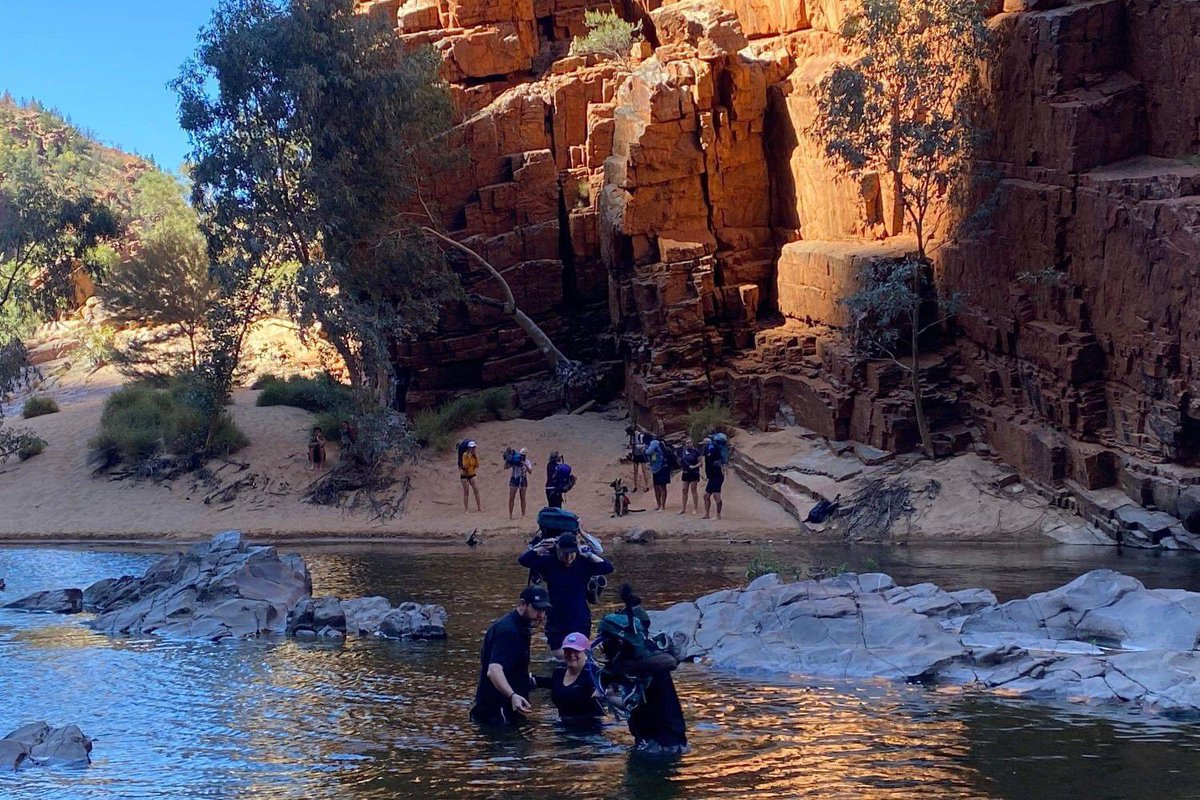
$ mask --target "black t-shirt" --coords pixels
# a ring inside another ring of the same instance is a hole
[[[542,688],[549,688],[552,701],[563,720],[590,720],[603,715],[604,711],[598,699],[594,696],[597,688],[593,675],[588,669],[584,669],[571,685],[564,685],[567,670],[565,666],[558,666],[550,677],[537,677],[537,685]]]
[[[707,479],[723,478],[723,470],[724,466],[721,455],[721,450],[714,445],[709,445],[706,449],[704,455],[705,471]]]
[[[684,717],[670,673],[664,672],[654,675],[644,693],[644,700],[633,709],[628,720],[628,727],[637,742],[650,742],[665,748],[681,747],[687,744]]]
[[[480,670],[474,708],[472,712],[473,717],[482,721],[512,721],[511,701],[496,689],[487,675],[488,666],[493,663],[500,664],[511,688],[517,694],[527,698],[530,688],[529,659],[531,635],[531,625],[514,610],[494,622],[486,632],[480,656]]]
[[[591,612],[586,600],[587,581],[594,575],[606,575],[613,572],[613,565],[605,559],[597,563],[581,555],[577,557],[570,567],[564,566],[555,553],[539,554],[533,550],[528,550],[517,559],[521,566],[532,569],[540,575],[546,584],[552,608],[548,611],[546,625],[547,632],[567,633],[576,632],[591,634]]]

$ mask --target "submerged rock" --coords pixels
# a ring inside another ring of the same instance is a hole
[[[83,608],[83,593],[78,588],[67,588],[69,589],[50,590],[35,593],[5,605],[4,608],[34,612],[66,614],[80,613]]]
[[[12,771],[27,763],[43,766],[74,766],[90,764],[90,754],[93,742],[75,725],[53,728],[43,721],[25,725],[10,733],[0,741],[0,771]]]
[[[1091,704],[1126,703],[1157,713],[1200,713],[1200,594],[1178,590],[1149,590],[1134,578],[1108,570],[1094,570],[1057,589],[999,605],[991,593],[981,589],[947,592],[930,583],[899,587],[885,575],[849,575],[785,584],[775,576],[763,576],[742,590],[725,590],[651,614],[654,629],[682,640],[686,656],[737,672],[798,673],[821,677],[878,677],[972,684],[1010,694],[1063,699]]]

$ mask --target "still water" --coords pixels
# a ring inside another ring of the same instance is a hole
[[[348,596],[382,594],[394,602],[415,599],[443,604],[449,612],[449,640],[437,644],[351,640],[343,646],[279,641],[208,643],[108,638],[85,629],[82,619],[0,612],[0,735],[30,720],[78,724],[95,742],[92,767],[77,770],[30,768],[0,778],[2,798],[443,798],[704,798],[752,796],[756,798],[1200,798],[1200,728],[1194,724],[996,698],[956,689],[873,682],[843,683],[796,678],[763,685],[686,664],[675,674],[689,723],[692,752],[675,762],[657,763],[628,755],[629,733],[617,723],[589,735],[557,729],[547,697],[535,695],[537,725],[508,735],[489,737],[466,720],[483,629],[508,608],[524,577],[513,561],[516,552],[493,544],[477,549],[374,546],[298,547],[312,570],[316,592]],[[1155,585],[1200,589],[1200,559],[1071,547],[810,548],[781,544],[777,554],[792,567],[816,564],[878,567],[905,584],[929,579],[949,589],[988,585],[1004,599],[1059,585],[1088,569],[1108,565]],[[703,550],[626,547],[612,553],[620,579],[630,580],[654,607],[740,583],[756,548]],[[9,584],[1,599],[143,570],[159,556],[146,552],[25,548],[0,550],[0,574]]]

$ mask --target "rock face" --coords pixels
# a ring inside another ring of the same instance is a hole
[[[1136,579],[1108,570],[1095,570],[1057,589],[999,605],[987,590],[975,589],[947,592],[932,584],[899,587],[885,574],[846,574],[818,581],[782,583],[775,574],[761,577],[742,590],[725,590],[651,614],[653,630],[685,641],[686,654],[723,670],[827,677],[915,679],[974,685],[1010,694],[1093,704],[1129,704],[1152,713],[1200,713],[1200,594],[1179,590],[1148,590]]]
[[[204,639],[247,638],[273,634],[341,639],[348,633],[406,639],[444,639],[446,616],[443,607],[406,602],[393,609],[385,598],[375,597],[342,601],[335,597],[313,598],[309,570],[300,555],[278,555],[273,547],[248,545],[239,531],[227,531],[182,553],[168,555],[150,567],[142,577],[128,576],[99,580],[83,591],[71,589],[36,594],[9,606],[77,614],[81,606],[98,614],[91,626],[111,635],[143,635]],[[63,606],[62,599],[74,600],[74,605]]]
[[[78,589],[50,590],[35,593],[5,605],[4,608],[35,612],[66,614],[80,613],[83,608],[83,593]]]
[[[92,741],[76,726],[70,725],[54,729],[44,722],[34,722],[21,727],[0,739],[0,771],[13,771],[25,764],[33,764],[41,766],[85,766],[89,764]]]
[[[854,357],[837,328],[847,322],[840,302],[866,263],[905,254],[913,247],[888,177],[838,180],[808,132],[820,77],[845,54],[836,32],[855,5],[851,0],[647,0],[616,8],[642,24],[648,42],[623,63],[566,56],[586,9],[609,5],[564,0],[362,0],[360,8],[391,21],[405,40],[438,48],[463,119],[452,135],[470,164],[434,190],[445,227],[504,269],[520,304],[574,357],[619,361],[634,420],[652,429],[678,430],[685,411],[717,395],[744,421],[757,425],[798,424],[828,436],[902,453],[918,442],[910,388],[895,365]],[[1179,495],[1200,482],[1199,320],[1194,292],[1200,268],[1200,67],[1200,4],[1192,0],[1102,0],[1074,3],[1013,1],[986,4],[998,45],[981,100],[991,129],[966,201],[949,203],[937,236],[936,265],[946,287],[966,297],[959,332],[931,349],[921,366],[936,447],[946,452],[972,446],[999,456],[1113,536],[1169,548],[1179,536],[1124,524],[1110,501],[1086,493],[1112,488],[1134,503],[1179,516]],[[429,403],[454,389],[519,380],[544,369],[537,351],[494,309],[449,308],[437,335],[404,349],[398,362],[412,402]],[[464,271],[470,290],[495,295],[496,287]]]

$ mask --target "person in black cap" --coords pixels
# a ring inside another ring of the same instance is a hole
[[[477,723],[503,725],[515,723],[532,710],[528,697],[532,687],[529,668],[530,644],[533,628],[545,618],[546,612],[552,608],[547,589],[541,586],[528,586],[521,593],[515,609],[494,622],[486,632],[480,656],[480,670],[474,704],[470,712],[470,718]]]
[[[591,614],[587,599],[588,582],[591,577],[613,573],[613,565],[587,546],[581,548],[574,533],[563,533],[556,539],[545,539],[531,546],[518,559],[519,565],[534,570],[545,581],[553,607],[547,617],[546,634],[549,647],[555,657],[562,659],[562,639],[569,633],[578,631],[590,636],[591,626]]]

